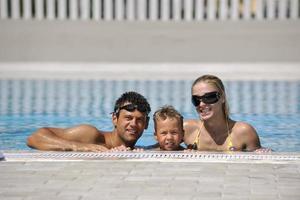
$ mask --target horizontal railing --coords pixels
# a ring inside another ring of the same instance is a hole
[[[299,19],[299,0],[0,0],[0,19],[49,20],[84,20],[107,21],[188,21],[241,20],[280,20]]]

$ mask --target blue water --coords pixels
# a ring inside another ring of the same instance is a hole
[[[164,104],[171,104],[182,113],[185,118],[197,118],[197,114],[190,101],[190,87],[193,80],[163,81],[140,81],[136,80],[122,81],[92,80],[88,81],[72,80],[0,80],[0,150],[29,150],[25,143],[26,137],[36,129],[44,126],[67,127],[84,123],[91,124],[102,130],[112,130],[110,114],[113,110],[114,102],[124,91],[134,90],[144,95],[149,101],[153,111]],[[225,81],[226,89],[231,112],[231,117],[235,120],[248,122],[255,127],[260,137],[262,145],[281,152],[300,152],[300,81]],[[153,132],[153,121],[138,142],[138,145],[149,145],[154,143]]]

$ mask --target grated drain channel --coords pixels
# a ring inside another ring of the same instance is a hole
[[[251,160],[263,160],[286,161],[300,161],[300,154],[288,154],[272,153],[266,154],[244,153],[222,153],[200,152],[191,152],[187,153],[185,152],[155,152],[151,151],[151,152],[95,152],[37,152],[7,153],[3,153],[6,161],[15,160],[78,160],[94,160],[117,159],[178,159],[201,160]]]

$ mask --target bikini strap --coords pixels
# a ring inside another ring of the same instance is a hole
[[[203,122],[202,122],[197,134],[196,138],[195,139],[193,144],[196,144],[198,146],[200,136],[201,130],[203,126]]]

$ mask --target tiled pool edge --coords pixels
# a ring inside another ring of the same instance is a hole
[[[247,162],[256,163],[300,163],[300,153],[256,153],[234,152],[230,153],[213,152],[162,152],[156,151],[134,152],[64,152],[40,152],[42,151],[32,152],[15,151],[10,152],[2,151],[6,161],[75,161],[95,161],[112,160],[135,161],[143,161],[148,162],[152,161],[167,162],[222,162],[249,163]]]
[[[17,62],[0,62],[0,79],[74,79],[81,79],[85,80],[90,79],[103,79],[124,80],[128,79],[141,80],[149,79],[151,76],[151,80],[168,79],[176,80],[181,79],[194,79],[203,74],[213,74],[218,76],[224,80],[300,80],[300,63],[296,62],[279,62],[233,63],[141,63],[118,63],[92,62],[88,63],[84,62]]]

